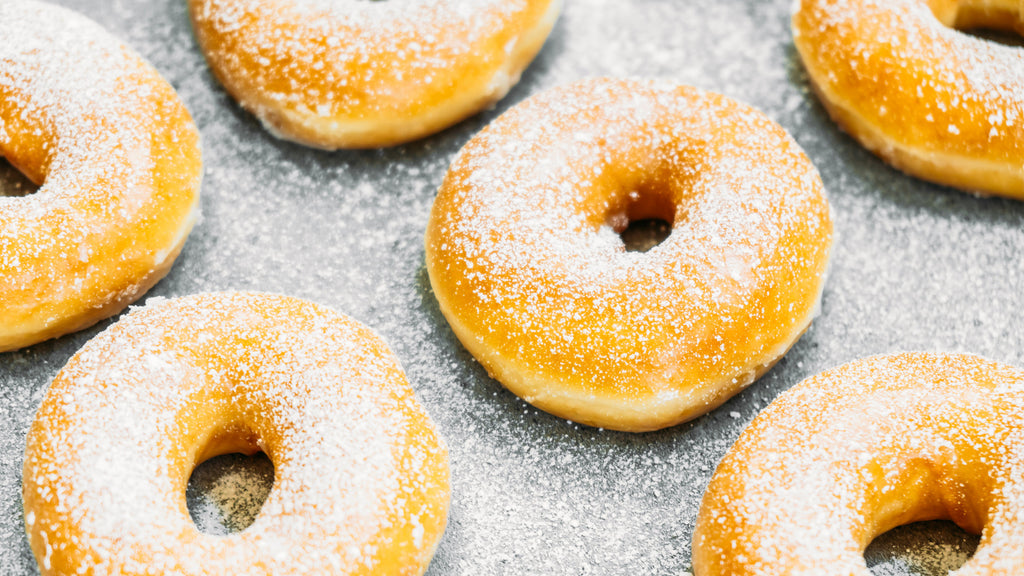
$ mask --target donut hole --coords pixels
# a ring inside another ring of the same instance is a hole
[[[979,28],[974,29],[958,30],[964,33],[984,40],[1012,47],[1024,48],[1024,36],[1018,35],[1014,33],[998,30]]]
[[[664,220],[652,218],[633,221],[619,234],[627,252],[646,252],[665,241],[671,233],[672,228],[670,223]]]
[[[871,574],[878,576],[913,575],[947,575],[963,566],[973,555],[979,544],[980,537],[967,532],[951,521],[927,521],[907,524],[888,531],[875,538],[863,553]]]
[[[677,209],[675,203],[669,194],[658,189],[640,188],[613,199],[606,221],[607,225],[618,234],[626,250],[632,252],[646,252],[661,244],[670,236],[675,222]]]
[[[275,476],[273,463],[265,453],[259,451],[251,455],[240,453],[225,454],[208,459],[194,469],[189,479],[186,491],[186,502],[191,518],[199,531],[210,535],[226,535],[243,531],[255,521],[272,488]]]
[[[979,0],[930,0],[929,4],[936,17],[943,25],[978,38],[1010,46],[1020,47],[1024,45],[1024,10],[1013,7],[996,7]]]
[[[20,197],[32,194],[39,190],[39,186],[35,184],[20,171],[8,162],[4,157],[0,156],[0,197]]]

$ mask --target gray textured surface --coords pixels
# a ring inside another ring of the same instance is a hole
[[[517,88],[497,108],[420,143],[381,152],[321,153],[275,140],[227,97],[211,76],[193,40],[183,0],[59,0],[100,22],[147,57],[177,88],[203,132],[205,171],[201,219],[170,275],[150,293],[168,297],[221,289],[250,289],[285,293],[329,305],[371,326],[387,339],[451,448],[453,499],[448,530],[428,574],[432,576],[495,574],[678,574],[689,569],[690,539],[701,495],[719,458],[755,414],[782,391],[820,370],[869,354],[911,350],[966,351],[1024,366],[1024,203],[977,198],[914,180],[886,167],[837,130],[811,95],[792,46],[788,23],[789,0],[571,0],[548,45]],[[493,382],[459,345],[437,310],[424,271],[422,239],[433,196],[453,155],[468,138],[508,106],[544,88],[591,75],[659,76],[721,92],[759,107],[791,132],[820,169],[834,209],[838,238],[820,317],[787,357],[759,382],[720,409],[691,423],[654,434],[628,435],[580,427],[532,409]],[[104,325],[0,358],[0,573],[18,576],[37,574],[21,525],[20,470],[25,432],[53,374]],[[971,544],[949,525],[909,529],[872,547],[869,556],[879,574],[942,573],[962,561]],[[11,170],[0,163],[0,188]]]

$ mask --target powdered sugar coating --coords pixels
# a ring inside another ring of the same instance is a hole
[[[180,93],[203,132],[205,171],[202,217],[173,270],[150,294],[172,297],[223,289],[268,290],[305,298],[344,312],[384,336],[449,446],[453,470],[451,520],[428,574],[442,576],[568,574],[598,576],[678,576],[690,570],[690,541],[700,499],[716,464],[750,420],[777,395],[808,376],[859,357],[898,350],[966,351],[1024,366],[1024,267],[1024,203],[972,197],[898,174],[836,129],[808,89],[790,34],[790,0],[579,0],[569,1],[547,45],[508,98],[489,111],[414,145],[373,152],[324,154],[274,139],[222,91],[195,44],[186,3],[160,0],[56,0],[98,21],[151,61]],[[820,317],[774,368],[720,409],[688,424],[645,435],[615,433],[572,424],[535,409],[502,388],[465,351],[440,315],[423,267],[423,234],[437,189],[458,150],[488,122],[530,94],[595,75],[656,77],[697,86],[753,104],[794,136],[822,174],[835,219],[836,239]],[[100,327],[0,357],[0,572],[19,576],[39,574],[24,532],[19,476],[28,428],[54,374]],[[929,571],[896,565],[885,576],[928,576]],[[927,528],[913,532],[912,542],[926,543],[934,534]],[[888,550],[898,558],[904,554],[901,544]]]
[[[502,116],[467,144],[451,167],[433,208],[426,240],[428,270],[443,311],[464,344],[498,379],[529,402],[560,416],[592,425],[635,431],[655,429],[684,421],[710,410],[750,382],[787,350],[809,324],[822,288],[831,242],[832,220],[817,171],[783,130],[755,110],[722,97],[670,83],[594,79],[538,94]],[[631,219],[653,216],[674,222],[667,241],[646,253],[627,252],[615,231]]]
[[[320,570],[349,574],[419,574],[425,569],[445,525],[448,496],[447,456],[426,416],[416,402],[399,366],[382,341],[361,325],[329,310],[294,299],[248,293],[221,293],[161,302],[151,300],[146,308],[133,312],[93,340],[67,364],[51,386],[27,441],[24,478],[25,522],[43,574],[66,574],[88,569],[93,574],[307,574]],[[180,497],[196,462],[212,454],[258,448],[266,452],[276,466],[274,487],[255,522],[242,533],[223,538],[197,532]]]
[[[977,552],[956,575],[1016,575],[1024,563],[1024,371],[968,355],[907,354],[876,357],[850,363],[804,381],[778,398],[753,421],[719,465],[703,500],[694,539],[694,565],[699,576],[788,573],[792,574],[869,574],[862,552],[874,536],[903,523],[940,518],[952,519],[969,531],[983,535]]]
[[[560,9],[561,0],[460,0],[385,2],[358,0],[241,1],[237,0],[191,0],[190,6],[197,35],[212,67],[227,89],[277,136],[323,148],[376,147],[408,141],[442,129],[504,96],[542,45]]]
[[[838,121],[869,148],[901,168],[917,176],[975,191],[1024,199],[1024,52],[950,29],[960,21],[979,22],[972,10],[989,16],[980,23],[1008,30],[1024,28],[1024,13],[1018,3],[960,1],[931,4],[923,0],[802,0],[794,17],[794,38],[812,79]]]
[[[38,192],[24,197],[0,197],[0,350],[12,349],[74,331],[120,311],[165,274],[192,227],[198,202],[200,165],[197,130],[179,98],[154,69],[99,26],[78,14],[42,3],[19,0],[0,4],[0,153],[40,186]]]

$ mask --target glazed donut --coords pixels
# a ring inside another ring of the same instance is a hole
[[[823,286],[831,243],[832,221],[820,178],[808,159],[783,129],[753,109],[721,96],[678,85],[596,78],[537,95],[505,113],[467,144],[450,168],[431,211],[426,237],[426,268],[440,308],[459,340],[499,382],[528,402],[555,415],[589,425],[627,431],[646,431],[673,425],[709,411],[752,382],[786,352],[812,321]],[[627,252],[618,234],[630,221],[657,218],[673,225],[669,239],[645,253]]]
[[[417,575],[425,571],[445,528],[449,495],[447,454],[397,362],[382,340],[361,324],[328,309],[293,298],[249,293],[217,293],[161,302],[133,312],[88,343],[55,377],[28,435],[23,481],[25,520],[30,541],[43,576],[79,574],[180,575],[274,574]],[[184,492],[194,466],[210,457],[233,452],[253,453],[263,450],[275,465],[275,483],[255,522],[244,531],[224,537],[198,533],[185,506]]]
[[[862,553],[874,537],[900,525],[923,520],[950,519],[969,532],[983,535],[978,550],[957,575],[1019,575],[1024,564],[1024,371],[967,355],[904,354],[859,360],[808,379],[774,401],[748,427],[719,464],[701,504],[693,544],[693,564],[696,576],[788,574],[797,575],[825,574],[870,576]]]
[[[94,23],[66,9],[32,1],[0,2],[0,154],[41,188],[25,197],[0,197],[0,353],[80,330],[116,313],[143,294],[169,271],[195,221],[201,177],[199,136],[189,114],[169,84],[149,64]]]
[[[800,0],[793,18],[794,39],[813,86],[832,118],[861,144],[897,168],[920,178],[982,194],[996,194],[1024,200],[1024,51],[960,33],[954,29],[986,28],[1024,31],[1024,4],[1017,0]]]
[[[350,0],[189,0],[195,33],[213,71],[230,94],[252,113],[276,136],[310,146],[327,149],[384,147],[404,143],[438,132],[504,97],[543,45],[560,11],[561,0],[454,0],[399,2],[370,2]]]

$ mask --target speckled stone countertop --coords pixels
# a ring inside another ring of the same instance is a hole
[[[779,393],[821,370],[867,355],[912,350],[971,352],[1014,365],[1024,364],[1024,203],[975,197],[915,180],[887,167],[835,128],[811,93],[791,41],[788,0],[570,0],[545,49],[512,93],[495,108],[421,142],[383,151],[323,153],[276,140],[226,95],[211,75],[191,33],[184,0],[58,0],[96,20],[148,58],[178,90],[203,134],[205,173],[200,219],[171,273],[149,295],[169,297],[225,289],[280,292],[328,305],[369,325],[388,341],[450,447],[454,489],[448,529],[428,573],[432,576],[557,574],[648,575],[685,574],[690,568],[690,540],[701,495],[719,459],[751,419]],[[459,344],[438,311],[424,268],[423,236],[432,200],[452,157],[472,135],[509,106],[543,89],[593,75],[666,78],[716,91],[754,105],[788,129],[820,169],[835,214],[837,241],[819,318],[785,358],[756,384],[717,410],[693,422],[656,433],[632,435],[581,427],[535,410],[492,381]],[[26,576],[38,573],[23,531],[20,476],[25,434],[52,377],[79,347],[109,322],[86,331],[0,357],[0,574]],[[874,543],[866,555],[876,574],[944,574],[964,561],[977,541],[944,522],[895,530]],[[228,509],[250,507],[271,476],[268,464],[228,458],[197,473],[188,497],[199,526],[221,531],[219,500]],[[19,177],[0,161],[0,189],[15,189]]]

